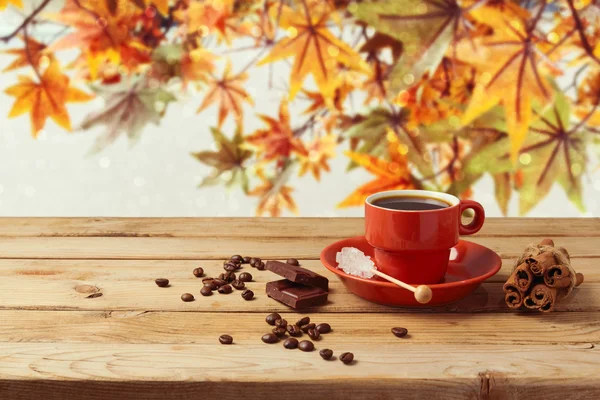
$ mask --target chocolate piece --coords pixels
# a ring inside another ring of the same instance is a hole
[[[324,291],[328,291],[328,279],[310,270],[297,266],[291,265],[277,261],[268,261],[266,265],[266,269],[287,279],[288,280],[296,283],[323,289]]]
[[[322,305],[326,303],[328,293],[322,289],[317,287],[312,287],[292,282],[286,279],[276,281],[268,282],[266,286],[266,292],[268,296],[286,305],[295,309],[298,309]]]

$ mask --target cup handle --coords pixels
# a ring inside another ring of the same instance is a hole
[[[459,231],[460,235],[471,235],[476,233],[480,230],[483,225],[485,218],[485,212],[483,208],[480,203],[470,200],[461,200],[460,207],[460,215],[462,216],[463,212],[468,209],[474,210],[474,217],[472,221],[467,225],[465,225],[460,222]]]

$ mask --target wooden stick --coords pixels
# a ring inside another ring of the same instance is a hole
[[[428,286],[424,285],[420,285],[415,288],[415,287],[392,277],[388,275],[373,268],[371,271],[374,274],[399,286],[403,288],[413,292],[415,298],[419,303],[424,304],[428,303],[432,297],[432,291]]]

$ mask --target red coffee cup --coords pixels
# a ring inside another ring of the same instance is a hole
[[[484,223],[485,215],[484,209],[479,203],[469,200],[460,200],[456,197],[445,193],[419,190],[396,190],[377,193],[368,197],[365,202],[365,236],[369,244],[374,247],[374,257],[377,268],[384,273],[410,284],[436,284],[444,278],[449,261],[450,251],[459,241],[459,235],[471,235],[479,231]],[[443,208],[428,210],[397,210],[374,205],[376,201],[390,197],[428,198],[449,206]],[[467,225],[462,225],[461,216],[466,209],[474,210],[474,219]]]

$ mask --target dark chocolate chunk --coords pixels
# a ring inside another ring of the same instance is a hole
[[[288,280],[296,283],[323,289],[324,291],[328,291],[328,279],[310,270],[300,267],[277,261],[268,261],[266,264],[266,269],[287,279]]]
[[[289,280],[284,279],[278,281],[268,282],[266,286],[266,292],[268,296],[286,305],[295,309],[299,309],[322,305],[327,302],[327,292],[320,288],[307,286],[289,281]]]

